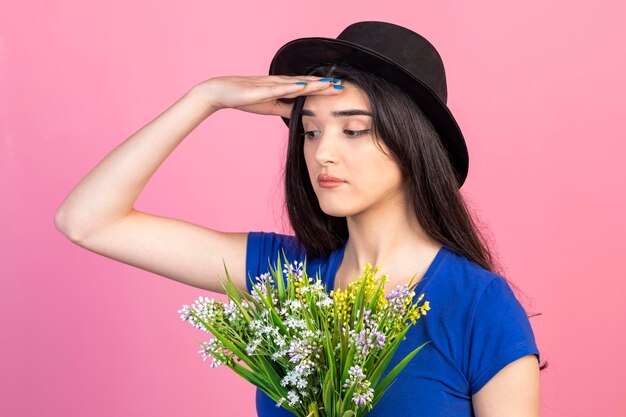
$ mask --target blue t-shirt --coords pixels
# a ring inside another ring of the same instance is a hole
[[[474,416],[471,399],[498,371],[511,362],[529,354],[535,354],[539,363],[540,356],[528,317],[508,284],[502,277],[479,266],[443,245],[415,289],[415,299],[424,292],[424,301],[429,300],[431,309],[412,326],[396,352],[385,374],[412,350],[430,340],[398,375],[396,380],[367,415],[371,417],[425,416],[430,417],[465,417]],[[304,253],[297,248],[295,236],[266,232],[250,232],[247,240],[246,271],[252,279],[269,271],[269,261],[274,268],[278,261],[277,255],[282,247],[289,261],[304,261]],[[314,278],[319,271],[328,292],[333,289],[336,273],[345,249],[345,244],[323,259],[307,259],[307,274]],[[261,417],[287,417],[293,415],[257,388],[256,395],[257,414]],[[253,289],[247,279],[248,291]]]

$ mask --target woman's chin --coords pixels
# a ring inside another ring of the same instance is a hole
[[[353,210],[349,207],[334,205],[326,204],[328,205],[320,205],[321,210],[328,216],[339,217],[347,217],[353,214]]]

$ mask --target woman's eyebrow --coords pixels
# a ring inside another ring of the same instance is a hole
[[[372,113],[365,110],[357,109],[350,109],[346,110],[335,111],[331,112],[332,117],[350,116],[361,115],[373,117]],[[310,110],[306,109],[301,109],[301,116],[309,116],[314,117],[315,113]]]

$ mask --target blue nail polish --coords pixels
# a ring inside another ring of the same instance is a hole
[[[307,82],[299,81],[301,82],[295,82],[295,84],[300,85],[307,85]]]
[[[344,87],[340,85],[333,85],[333,88],[339,90],[345,89],[344,88]]]
[[[335,79],[329,78],[323,78],[316,81],[325,82],[330,82],[334,80]]]
[[[334,78],[332,79],[334,84],[335,83],[336,83],[341,81],[342,80],[338,78]]]

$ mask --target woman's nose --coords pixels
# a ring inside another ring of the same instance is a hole
[[[322,164],[322,165],[330,161],[332,162],[336,162],[338,156],[339,148],[338,139],[334,133],[328,131],[322,134],[321,131],[315,139],[316,142],[315,157],[318,163]]]

